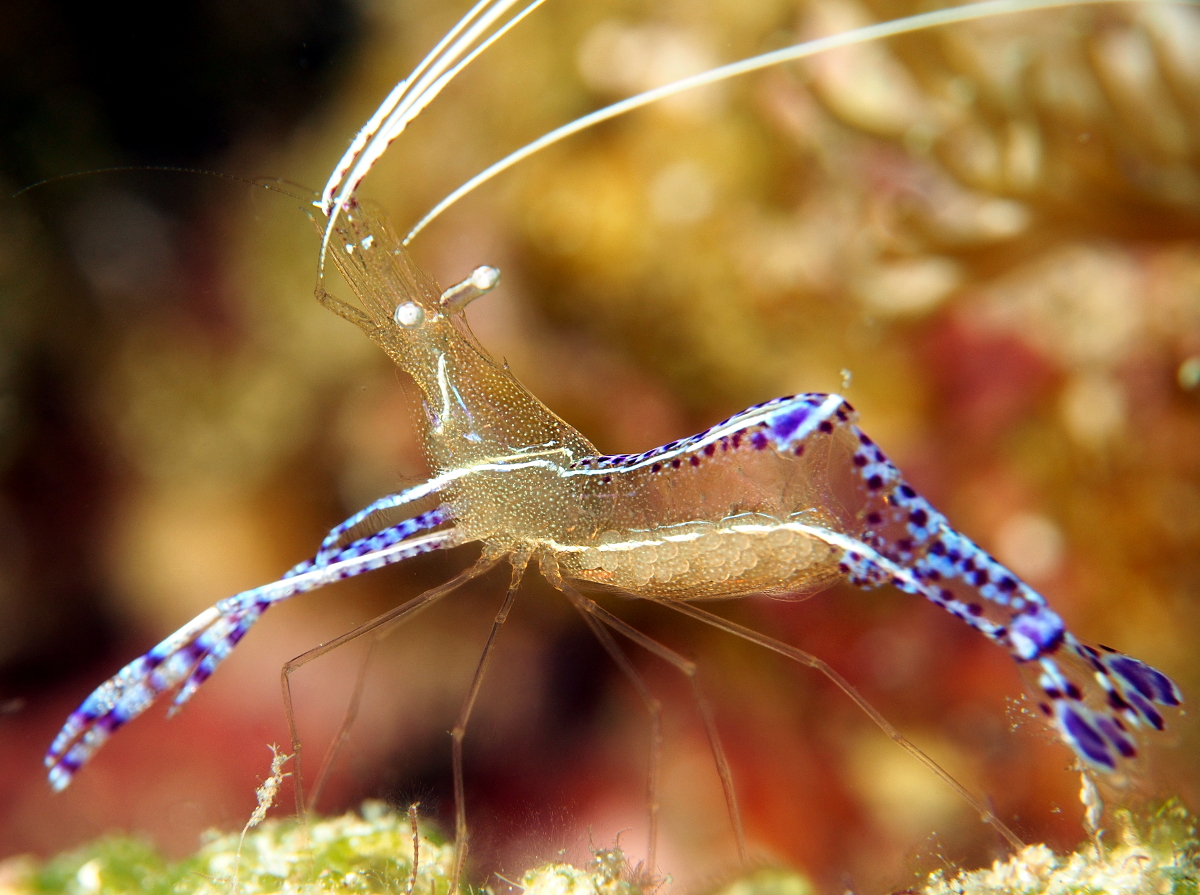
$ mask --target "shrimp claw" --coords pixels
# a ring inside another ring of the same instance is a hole
[[[414,536],[451,520],[451,512],[442,506],[339,548],[324,550],[313,559],[297,565],[277,581],[219,601],[99,686],[68,718],[44,757],[51,785],[56,792],[66,788],[75,775],[116,730],[146,711],[161,695],[182,682],[168,713],[173,714],[192,696],[270,605],[325,585],[457,543],[456,533],[450,529]]]

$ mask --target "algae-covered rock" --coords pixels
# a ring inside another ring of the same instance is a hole
[[[452,847],[420,828],[417,840],[417,870],[413,873],[414,840],[409,817],[389,811],[381,802],[367,802],[360,813],[302,824],[295,820],[267,821],[243,837],[239,834],[213,835],[194,856],[176,864],[168,863],[149,846],[133,838],[106,837],[38,867],[27,860],[0,865],[0,893],[62,893],[66,895],[184,895],[282,893],[410,893],[414,895],[443,895],[448,892],[454,857]]]
[[[1127,812],[1119,812],[1119,842],[1109,847],[1098,842],[1086,844],[1069,856],[1057,855],[1045,845],[1031,845],[1005,861],[997,860],[990,868],[969,872],[938,871],[930,876],[924,895],[1102,895],[1195,895],[1200,889],[1200,845],[1197,841],[1194,820],[1178,802],[1169,802],[1141,824]]]
[[[569,864],[549,864],[530,870],[523,877],[521,883],[525,895],[640,895],[645,888],[654,888],[639,880],[637,872],[629,867],[622,852],[617,848],[596,851],[592,861],[587,868],[579,868]]]
[[[454,862],[453,847],[421,828],[416,835],[416,873],[413,869],[414,841],[412,819],[377,802],[367,802],[360,813],[302,824],[294,820],[268,821],[246,834],[212,835],[192,858],[172,865],[148,845],[132,838],[107,837],[41,865],[25,857],[0,863],[0,895],[218,895],[270,893],[396,893],[400,895],[448,895]],[[921,886],[903,891],[925,895],[1181,895],[1200,895],[1200,850],[1193,817],[1177,802],[1168,803],[1145,819],[1120,811],[1115,845],[1092,840],[1070,855],[1059,855],[1045,845],[1033,845],[983,870],[940,870],[930,875]],[[619,848],[597,851],[586,869],[560,863],[530,869],[520,881],[525,895],[638,895],[666,890],[670,884],[630,867]],[[814,888],[802,875],[782,869],[760,868],[719,888],[713,895],[814,895]]]

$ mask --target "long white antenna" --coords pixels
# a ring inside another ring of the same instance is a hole
[[[544,135],[495,163],[456,189],[442,200],[416,224],[403,240],[405,245],[448,208],[489,180],[545,148],[581,131],[634,110],[687,91],[783,63],[797,60],[833,49],[948,24],[966,22],[993,16],[1071,6],[1124,2],[1147,2],[1147,0],[984,0],[976,3],[918,14],[887,22],[879,23],[808,41],[712,69],[630,97],[577,119]],[[1197,0],[1151,0],[1151,2],[1175,2],[1200,6]]]

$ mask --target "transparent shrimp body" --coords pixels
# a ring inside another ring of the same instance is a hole
[[[482,540],[495,553],[521,552],[556,564],[565,577],[612,586],[643,597],[683,599],[805,592],[838,578],[836,550],[796,526],[801,522],[845,528],[853,514],[831,509],[839,505],[827,486],[820,446],[806,458],[767,449],[768,435],[753,429],[752,416],[764,429],[779,401],[752,409],[700,435],[639,455],[606,457],[539,401],[476,343],[461,314],[445,314],[437,287],[424,278],[378,218],[359,205],[343,213],[335,233],[331,255],[361,301],[369,319],[356,320],[417,383],[423,398],[426,451],[437,478],[447,479],[440,496],[455,514],[457,532],[466,540]],[[397,295],[413,298],[390,308],[385,301]]]

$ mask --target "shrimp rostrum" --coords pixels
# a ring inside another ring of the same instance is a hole
[[[380,499],[333,529],[313,557],[274,582],[219,602],[98,687],[68,719],[45,757],[52,787],[61,791],[111,734],[176,686],[172,712],[189,699],[268,607],[298,594],[426,552],[478,542],[483,553],[471,569],[361,628],[386,629],[487,569],[506,561],[513,566],[512,585],[488,644],[488,650],[530,563],[570,600],[642,694],[655,717],[656,704],[611,635],[616,632],[673,663],[696,683],[693,664],[641,634],[588,598],[579,588],[596,586],[655,601],[826,672],[895,739],[966,797],[1011,840],[1018,841],[976,800],[894,730],[834,670],[805,653],[711,614],[697,603],[743,596],[807,594],[841,580],[869,590],[887,585],[924,597],[1011,654],[1047,721],[1085,767],[1106,774],[1121,773],[1140,752],[1139,733],[1164,728],[1163,708],[1178,706],[1182,697],[1171,679],[1135,658],[1076,638],[1042,596],[959,531],[911,487],[881,449],[858,427],[856,411],[838,394],[799,394],[756,405],[698,434],[636,455],[605,455],[532,395],[476,341],[465,321],[465,306],[496,283],[490,267],[445,292],[417,268],[378,212],[355,201],[353,190],[365,172],[343,162],[338,174],[349,172],[344,191],[326,204],[325,248],[357,297],[355,306],[317,288],[324,305],[360,327],[417,384],[424,412],[417,421],[432,474],[424,484]],[[465,847],[460,740],[488,657],[485,653],[454,732],[459,848]],[[738,839],[741,835],[733,786],[711,715],[700,703]],[[372,134],[352,146],[353,159],[383,152],[374,136],[385,116],[380,110]],[[651,872],[656,801],[651,797]],[[432,97],[417,91],[416,112]]]

